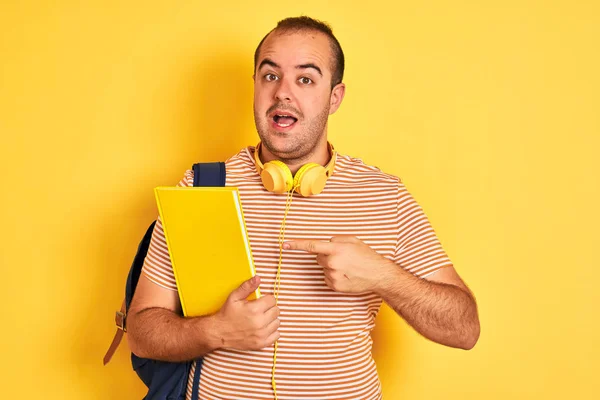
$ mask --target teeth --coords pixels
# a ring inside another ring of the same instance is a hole
[[[285,128],[290,126],[294,123],[296,122],[296,118],[290,115],[286,115],[279,114],[275,115],[276,120],[276,124],[280,127]],[[277,121],[277,118],[292,118],[295,120],[291,123],[284,124]]]

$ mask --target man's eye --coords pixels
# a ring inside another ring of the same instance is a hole
[[[311,84],[312,82],[311,78],[303,77],[299,79],[300,83],[304,84],[305,85]]]
[[[278,79],[277,75],[271,74],[270,73],[265,75],[265,79],[268,81],[274,81]]]

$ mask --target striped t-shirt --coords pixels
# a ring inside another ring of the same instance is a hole
[[[325,284],[323,268],[316,263],[316,255],[300,251],[284,250],[281,270],[279,300],[280,321],[276,376],[278,399],[381,399],[381,386],[372,355],[371,331],[382,300],[373,293],[351,294],[334,292]],[[356,236],[376,251],[417,276],[424,277],[451,264],[426,216],[398,178],[387,174],[354,158],[338,154],[334,171],[321,195],[304,198],[295,193],[286,221],[285,240],[304,239],[326,240],[339,235]],[[248,147],[226,161],[226,186],[238,187],[257,273],[261,278],[260,292],[272,295],[279,259],[278,239],[286,202],[286,194],[272,194],[263,187],[254,162],[254,147]],[[274,346],[257,351],[241,351],[229,349],[219,349],[206,355],[203,363],[199,391],[200,399],[272,399],[271,374]],[[177,289],[160,219],[156,225],[143,270],[146,277],[156,284],[172,290]],[[193,172],[188,170],[178,186],[193,186]],[[188,383],[187,399],[191,398],[192,369]]]

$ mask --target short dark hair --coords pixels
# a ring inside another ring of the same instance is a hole
[[[263,38],[256,49],[254,57],[254,70],[256,71],[258,61],[259,53],[263,43],[270,34],[276,31],[283,32],[317,31],[323,33],[329,38],[334,61],[332,65],[332,72],[333,70],[331,85],[332,88],[342,82],[345,65],[345,58],[340,44],[337,39],[333,34],[332,29],[329,24],[306,16],[292,17],[284,19],[278,22],[277,26],[268,33]]]

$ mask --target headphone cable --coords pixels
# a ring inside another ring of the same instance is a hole
[[[299,185],[295,185],[287,194],[284,214],[279,235],[279,258],[273,293],[276,301],[276,305],[278,305],[278,301],[280,288],[281,271],[283,251],[283,245],[285,238],[285,231],[287,215],[291,207],[294,192]],[[271,382],[274,394],[274,400],[278,400],[275,376],[277,357],[278,343],[277,339],[274,344],[273,367],[272,366]]]

